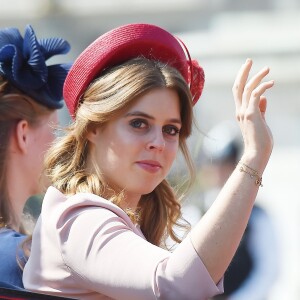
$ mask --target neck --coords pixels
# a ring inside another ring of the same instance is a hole
[[[121,208],[124,209],[129,209],[133,211],[133,212],[137,210],[139,201],[141,197],[140,195],[130,195],[126,194],[122,200],[120,204]]]
[[[27,178],[31,176],[26,176],[22,170],[22,165],[18,164],[17,159],[16,161],[10,160],[10,163],[8,167],[7,178],[7,183],[8,199],[9,199],[12,211],[12,216],[14,216],[12,219],[12,223],[6,225],[17,231],[19,231],[21,220],[22,215],[25,204],[27,200],[31,195],[31,188],[30,183],[32,180],[32,178]]]
[[[106,199],[111,199],[115,197],[116,196],[120,196],[119,200],[122,200],[117,204],[124,210],[129,210],[133,212],[135,212],[138,206],[140,198],[141,198],[141,194],[133,193],[129,193],[128,191],[124,190],[123,191],[115,187],[111,188],[112,187],[106,187],[103,193],[103,197]]]
[[[119,194],[120,198],[115,202],[114,203],[116,204],[129,216],[133,223],[139,223],[140,219],[140,212],[138,206],[141,195],[139,194],[130,194],[127,192],[125,192],[124,191]],[[104,192],[104,198],[109,199],[113,199],[116,194],[115,192],[109,192],[107,190],[105,194]]]

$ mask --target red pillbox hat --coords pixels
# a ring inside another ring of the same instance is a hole
[[[187,49],[181,41],[169,32],[157,26],[149,24],[129,24],[114,29],[102,35],[86,48],[75,61],[65,81],[63,95],[71,116],[75,117],[80,98],[91,81],[95,78],[105,69],[122,63],[127,60],[140,56],[143,56],[149,59],[158,60],[175,68],[180,72],[190,87],[193,98],[194,105],[201,95],[204,84],[204,71],[195,60],[191,60]]]

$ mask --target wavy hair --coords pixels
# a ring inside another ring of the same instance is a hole
[[[193,121],[192,98],[188,85],[178,71],[163,63],[140,57],[128,61],[118,66],[113,67],[105,71],[91,83],[82,96],[76,115],[76,119],[66,130],[66,134],[56,140],[46,155],[46,172],[54,186],[63,193],[71,195],[80,192],[89,192],[103,197],[104,190],[108,189],[101,173],[101,166],[93,165],[93,171],[87,171],[87,162],[90,154],[87,133],[95,126],[101,127],[127,109],[142,95],[155,88],[167,88],[175,91],[179,94],[182,125],[179,138],[179,146],[185,159],[189,172],[191,181],[194,177],[194,167],[186,143],[186,139],[191,133]],[[147,240],[155,245],[162,246],[165,239],[169,235],[175,242],[181,242],[180,238],[176,236],[174,229],[175,225],[188,229],[188,224],[181,223],[181,207],[179,198],[165,178],[151,193],[142,196],[139,202],[139,216],[137,221],[133,212],[127,211],[128,215],[135,221],[139,222],[141,229]],[[119,206],[122,199],[122,192],[117,195],[115,193],[109,200]]]

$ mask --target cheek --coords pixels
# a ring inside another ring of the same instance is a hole
[[[41,172],[42,170],[43,169],[45,156],[48,150],[53,139],[50,134],[48,137],[45,132],[45,134],[44,135],[40,135],[38,140],[36,141],[34,153],[32,159],[38,171]]]
[[[54,141],[55,137],[55,135],[52,129],[48,128],[50,129],[45,130],[44,134],[40,138],[42,139],[40,139],[42,143],[41,148],[43,148],[44,151],[48,150],[48,149],[53,141]]]
[[[172,164],[176,158],[178,150],[178,143],[173,143],[172,145],[172,143],[166,147],[166,158],[169,164],[172,165]]]
[[[144,149],[145,142],[143,137],[131,133],[126,130],[120,130],[118,131],[113,140],[111,144],[110,142],[110,147],[115,154],[121,156],[119,157],[130,156],[135,153],[137,154],[141,149]]]
[[[110,143],[106,149],[105,153],[102,152],[103,160],[105,159],[107,164],[108,163],[114,166],[126,164],[130,161],[135,157],[136,158],[138,154],[140,147],[140,145],[135,141],[128,139],[124,138],[124,136],[123,136],[118,139],[116,139]]]

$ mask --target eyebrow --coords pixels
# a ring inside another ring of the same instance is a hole
[[[140,111],[132,111],[134,112],[130,112],[125,115],[125,117],[137,116],[142,117],[153,120],[155,119],[154,117],[150,115]],[[179,124],[180,125],[182,124],[181,120],[177,118],[170,118],[172,119],[168,119],[168,122],[175,123]]]

